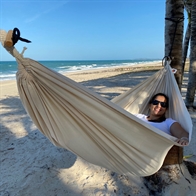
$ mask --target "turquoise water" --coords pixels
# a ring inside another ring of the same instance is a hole
[[[84,60],[78,61],[39,61],[41,64],[51,69],[60,73],[71,72],[75,72],[81,70],[85,70],[103,68],[109,68],[114,67],[125,66],[130,65],[128,66],[144,63],[160,61],[159,59],[143,59],[141,60],[96,60],[82,61]],[[15,79],[15,75],[17,71],[17,62],[13,61],[0,61],[0,80],[11,80]]]

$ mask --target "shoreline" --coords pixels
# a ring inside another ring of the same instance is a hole
[[[85,73],[83,74],[92,73],[101,72],[108,71],[106,72],[120,71],[124,72],[125,71],[132,71],[149,70],[147,69],[151,70],[155,69],[156,70],[160,69],[162,67],[162,63],[161,61],[158,61],[154,62],[140,63],[136,64],[132,65],[133,64],[122,65],[116,66],[92,68],[80,70],[71,71],[57,72],[63,75],[71,75]],[[7,79],[5,80],[0,80],[0,82],[1,82],[12,80],[16,80],[14,79]],[[44,63],[43,65],[45,66]]]
[[[162,68],[162,62],[153,62],[151,63],[146,63],[148,64],[143,63],[135,65],[114,67],[104,68],[93,69],[76,71],[74,72],[65,72],[61,75],[64,75],[77,82],[81,82],[93,80],[100,79],[117,76],[123,74],[133,73],[140,72],[153,72],[157,71]],[[0,81],[0,99],[2,99],[6,97],[18,95],[16,80],[16,79],[12,80],[6,80]],[[120,91],[121,93],[128,89],[128,87],[122,87],[123,91]],[[90,86],[88,87],[92,89]]]

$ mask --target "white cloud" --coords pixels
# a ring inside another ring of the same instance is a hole
[[[56,10],[64,5],[68,3],[68,1],[63,2],[59,2],[58,6],[57,4],[56,6],[56,0],[54,3],[55,3],[55,7],[54,4],[51,5],[51,7],[43,11],[42,12],[35,15],[31,17],[26,19],[25,22],[26,23],[30,23],[38,19],[43,15],[47,14],[55,10]]]
[[[36,15],[30,18],[27,18],[25,21],[25,23],[30,23],[38,19],[41,15],[42,14],[36,14]]]

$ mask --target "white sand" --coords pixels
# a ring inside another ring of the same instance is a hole
[[[46,137],[39,132],[26,113],[19,98],[15,81],[6,81],[0,83],[0,104],[1,102],[0,119],[1,126],[0,133],[0,196],[77,196],[82,195],[87,196],[100,195],[111,196],[115,195],[119,196],[138,195],[144,196],[153,195],[192,196],[196,195],[196,170],[192,177],[183,162],[180,167],[177,165],[166,167],[170,172],[165,173],[163,169],[158,172],[157,176],[163,177],[157,181],[149,178],[145,179],[141,178],[129,179],[128,177],[120,175],[101,167],[93,165],[76,156],[68,150],[54,147]],[[105,97],[111,99],[116,96],[134,86],[154,73],[153,71],[147,72],[137,72],[127,73],[129,69],[119,70],[106,69],[100,70],[74,73],[67,75],[71,78],[93,90]],[[189,146],[184,148],[184,155],[194,155],[188,160],[196,162],[196,111],[190,112],[194,126],[192,140]],[[187,81],[187,74],[185,74],[185,81],[183,84],[182,95],[185,96]],[[180,173],[180,168],[182,169],[184,176]],[[185,178],[185,177],[191,182],[189,183]],[[153,191],[157,192],[155,195]]]

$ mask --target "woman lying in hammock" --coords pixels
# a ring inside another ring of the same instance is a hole
[[[166,118],[165,115],[166,111],[169,106],[169,99],[166,95],[162,93],[157,93],[159,94],[154,95],[151,100],[150,103],[150,112],[149,116],[147,116],[143,114],[137,114],[136,116],[141,119],[155,127],[161,130],[166,133],[178,138],[177,142],[182,145],[187,145],[189,142],[188,136],[189,136],[188,132],[187,132],[183,129],[179,123],[174,120],[170,118]]]

